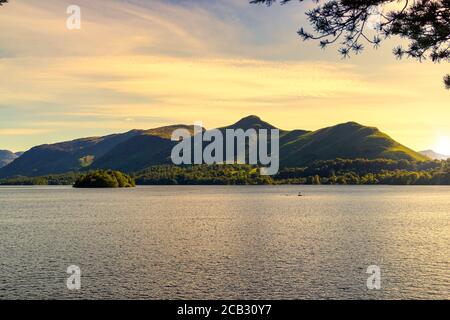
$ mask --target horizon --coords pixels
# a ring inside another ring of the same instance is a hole
[[[378,128],[402,144],[416,151],[429,150],[450,155],[450,132],[448,102],[449,92],[442,87],[442,65],[408,60],[397,61],[391,52],[398,39],[385,41],[377,51],[369,47],[361,54],[342,61],[334,46],[322,51],[315,43],[302,42],[296,33],[300,26],[308,26],[302,10],[314,4],[305,3],[271,7],[251,5],[243,1],[153,1],[133,0],[126,3],[114,0],[77,1],[82,10],[82,30],[67,30],[65,23],[67,18],[66,9],[70,1],[45,1],[30,0],[25,2],[11,1],[0,8],[0,26],[4,31],[0,36],[0,68],[2,72],[0,98],[0,148],[19,152],[38,145],[127,131],[138,128],[153,128],[172,123],[191,123],[200,119],[206,127],[214,128],[249,114],[254,114],[285,130],[302,129],[311,131],[351,121]]]
[[[80,139],[91,138],[98,138],[110,135],[117,134],[123,134],[132,131],[145,131],[154,129],[158,129],[167,127],[180,126],[190,126],[194,125],[195,121],[191,124],[187,123],[178,123],[170,124],[168,123],[161,126],[149,128],[134,128],[129,130],[117,132],[109,132],[104,135],[90,136],[84,136],[76,137],[72,139],[64,140],[40,144],[43,145],[48,145],[61,143],[69,141],[75,141]],[[283,131],[304,130],[302,127],[298,128],[286,129],[273,124],[268,119],[264,119],[258,115],[252,114],[240,118],[232,123],[225,124],[218,126],[209,128],[203,125],[204,130],[209,130],[227,127],[235,124],[245,119],[250,118],[256,118],[256,119],[274,126],[276,128]],[[345,124],[354,123],[366,127],[371,127],[366,125],[352,120],[344,122],[335,124],[324,127],[306,131],[312,132],[336,126]],[[0,146],[0,150],[6,151],[10,151],[14,153],[26,152],[32,148],[41,145],[36,145],[27,149],[21,150],[17,150],[5,149]],[[442,154],[432,149],[414,150],[412,151],[421,152],[431,151],[441,155],[447,156],[447,154]],[[404,144],[400,141],[397,140],[388,133],[377,127],[375,128],[391,137],[394,140],[407,147],[410,147]]]

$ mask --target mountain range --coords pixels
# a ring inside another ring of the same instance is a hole
[[[432,159],[437,160],[443,160],[450,159],[450,155],[445,155],[435,152],[432,150],[425,150],[420,152],[421,154],[426,156]]]
[[[186,125],[173,125],[147,130],[132,130],[125,133],[96,137],[85,138],[53,144],[47,144],[34,147],[19,157],[10,154],[5,166],[0,169],[0,178],[16,176],[36,176],[62,173],[87,169],[113,169],[128,172],[138,171],[153,165],[171,163],[170,154],[173,147],[176,143],[170,140],[172,132],[176,129],[181,128],[188,129],[192,135],[194,127]],[[383,158],[397,160],[401,159],[419,161],[430,160],[427,156],[414,151],[395,141],[384,133],[373,127],[369,127],[353,122],[349,122],[314,131],[300,130],[280,130],[280,166],[304,166],[318,160],[328,160],[337,158],[348,159],[364,158],[369,159]],[[240,128],[246,130],[250,128],[259,129],[274,129],[275,127],[256,116],[248,116],[229,126],[219,128],[219,130]]]

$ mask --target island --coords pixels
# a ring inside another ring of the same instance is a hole
[[[119,171],[107,170],[97,170],[99,171],[92,172],[82,175],[77,179],[73,185],[74,188],[130,188],[136,186],[134,179],[130,176],[126,174]]]

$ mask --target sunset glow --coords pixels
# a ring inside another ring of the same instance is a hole
[[[450,139],[447,137],[442,137],[437,143],[434,149],[437,153],[444,155],[450,155]]]
[[[1,56],[0,63],[0,120],[1,148],[19,151],[40,144],[124,131],[137,128],[146,129],[174,123],[191,123],[199,119],[209,128],[227,125],[244,115],[257,114],[283,129],[301,128],[313,130],[343,122],[352,121],[379,128],[400,142],[416,150],[430,149],[435,143],[434,131],[450,136],[449,92],[442,86],[443,65],[435,65],[429,62],[397,61],[391,51],[396,42],[386,41],[379,50],[368,49],[360,55],[343,61],[333,47],[323,51],[314,43],[303,43],[296,34],[298,26],[307,24],[302,12],[289,9],[297,5],[267,7],[250,5],[245,1],[158,1],[79,0],[83,18],[81,30],[67,30],[65,23],[68,1],[55,0],[45,1],[15,1],[0,10],[0,29],[9,31],[0,33]]]

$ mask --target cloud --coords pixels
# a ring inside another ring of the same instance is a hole
[[[418,129],[431,124],[445,129],[448,112],[448,93],[441,87],[442,67],[426,64],[396,63],[387,44],[379,51],[367,50],[364,54],[342,62],[334,50],[316,51],[316,43],[301,43],[296,34],[297,27],[306,24],[300,5],[266,7],[249,5],[246,0],[151,0],[76,0],[82,9],[82,28],[79,32],[66,30],[66,7],[74,2],[70,0],[29,0],[12,2],[0,9],[0,126],[4,143],[12,143],[10,127],[42,129],[32,132],[41,139],[30,140],[31,143],[139,128],[147,128],[170,123],[189,123],[202,119],[207,127],[222,126],[248,114],[259,114],[281,127],[313,129],[350,120],[376,126],[385,125],[405,142],[408,136],[406,128]],[[17,129],[17,134],[28,132]]]
[[[0,13],[0,29],[9,31],[0,33],[0,41],[4,57],[58,56],[128,55],[133,54],[200,57],[242,57],[256,59],[284,59],[291,57],[307,56],[307,51],[298,50],[299,40],[295,32],[298,27],[300,11],[284,10],[275,6],[269,9],[264,6],[251,5],[245,1],[221,1],[217,0],[203,1],[168,1],[156,0],[152,1],[140,0],[78,0],[77,5],[81,6],[82,18],[82,30],[70,31],[66,29],[66,8],[74,3],[70,0],[48,0],[44,2],[37,0],[30,0],[25,2],[17,1],[3,7]]]
[[[0,136],[22,136],[37,135],[39,134],[52,132],[54,130],[44,129],[24,128],[12,128],[4,129],[0,128]]]
[[[263,61],[259,60],[170,58],[162,56],[133,56],[76,57],[44,59],[25,58],[21,59],[6,59],[0,62],[0,69],[12,77],[0,79],[2,101],[2,105],[14,105],[16,109],[38,107],[39,112],[48,114],[74,112],[87,112],[102,115],[110,114],[128,117],[150,116],[156,113],[167,118],[171,114],[186,114],[197,108],[239,109],[245,106],[249,108],[255,107],[268,108],[282,104],[286,106],[297,103],[305,98],[337,98],[341,96],[367,94],[370,89],[351,65],[335,65],[320,62],[312,63]]]

